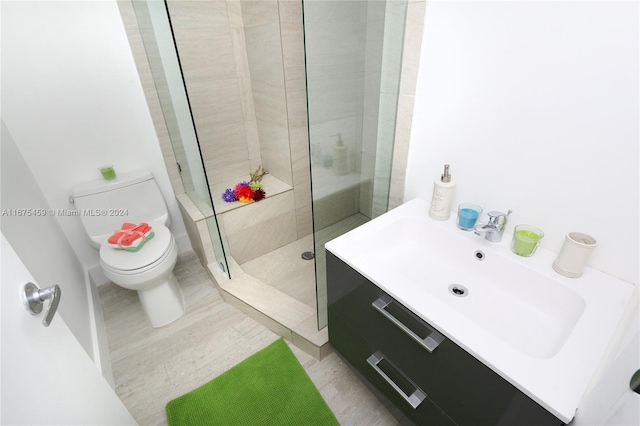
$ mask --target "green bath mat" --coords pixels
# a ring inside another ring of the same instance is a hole
[[[337,420],[300,364],[283,339],[281,338],[206,384],[184,395],[169,402],[166,407],[169,426],[196,425],[279,425],[338,425]]]

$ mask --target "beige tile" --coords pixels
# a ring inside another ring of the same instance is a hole
[[[208,129],[199,129],[198,134],[204,163],[207,170],[226,166],[227,164],[237,163],[248,160],[249,156],[246,140],[245,127],[243,122],[225,125],[215,126]]]
[[[136,17],[134,9],[131,0],[117,0],[117,2],[120,14],[125,30],[135,29],[137,30],[138,26]]]
[[[227,16],[227,6],[225,0],[215,1],[199,1],[177,0],[168,0],[169,12],[171,16],[171,23],[174,29],[189,28],[226,28],[230,25]]]
[[[196,222],[196,226],[200,240],[202,241],[204,256],[208,264],[213,263],[218,264],[218,260],[216,256],[209,228],[206,220]]]
[[[241,311],[251,318],[263,325],[274,333],[285,338],[285,339],[292,340],[291,330],[253,307],[238,297],[225,291],[225,299],[228,303]]]
[[[306,80],[306,72],[305,65],[300,65],[298,66],[288,66],[285,70],[286,79],[296,80],[301,79]]]
[[[260,157],[256,158],[250,158],[250,169],[253,171],[257,170],[258,168],[262,166],[262,161]]]
[[[255,109],[256,119],[261,121],[270,123],[273,125],[285,128],[288,128],[287,104],[287,100],[285,96],[284,82],[282,81],[276,83],[260,80],[252,79],[251,84]]]
[[[245,41],[247,48],[247,56],[252,75],[252,79],[263,80],[271,83],[283,81],[283,70],[282,47],[279,24],[264,25],[259,27],[245,28]]]
[[[212,168],[207,169],[207,175],[210,184],[218,184],[216,183],[229,180],[229,176],[248,176],[252,170],[248,158],[247,160],[226,165],[222,167]],[[221,193],[212,192],[214,198],[222,195]]]
[[[303,28],[301,23],[281,23],[280,27],[282,44],[283,59],[285,74],[289,77],[288,72],[289,68],[304,66],[304,41]]]
[[[230,79],[209,81],[205,83],[187,82],[187,89],[189,93],[190,101],[198,133],[211,131],[211,127],[216,126],[222,126],[234,123],[243,123],[243,118],[242,103],[237,80],[235,77]]]
[[[291,157],[289,143],[289,135],[287,127],[278,126],[258,119],[257,124],[260,141],[260,152],[264,168],[271,174],[289,185],[293,185],[291,166]]]
[[[329,23],[354,24],[362,20],[362,12],[361,3],[367,2],[353,1],[339,1],[333,2],[316,1],[304,3],[305,22],[312,24],[324,24]]]
[[[309,108],[310,124],[321,123],[355,116],[356,110],[359,95],[358,86],[360,79],[360,75],[354,74],[345,78],[337,79],[326,78],[318,79],[309,79],[308,84]]]
[[[309,156],[308,132],[306,127],[298,127],[300,128],[295,128],[290,131],[291,155],[291,160],[295,186],[300,186],[300,189],[307,188],[309,187],[311,178],[309,164],[310,159]]]
[[[254,170],[256,169],[258,165],[262,164],[261,159],[260,147],[258,129],[256,120],[245,120],[245,128],[246,140],[249,158],[252,163],[251,169]]]
[[[391,176],[389,195],[389,209],[395,208],[404,202],[404,187],[411,129],[413,112],[415,100],[414,96],[404,95],[400,94],[398,101],[398,112],[397,116],[394,147]]]
[[[415,94],[421,47],[426,6],[424,0],[414,3],[409,3],[407,7],[407,17],[403,52],[401,82],[400,93],[402,94],[414,96]]]
[[[213,198],[216,214],[220,215],[234,209],[247,207],[247,205],[239,202],[227,203],[218,195],[223,193],[227,189],[232,189],[240,182],[249,180],[249,173],[247,173],[230,179],[223,181],[212,186],[211,192],[214,196]],[[272,197],[287,191],[291,191],[292,187],[276,178],[269,173],[262,178],[263,189],[268,197]],[[252,170],[255,171],[257,167]]]
[[[309,164],[308,132],[306,126],[290,130],[291,157],[296,211],[296,226],[298,238],[301,238],[313,232],[311,197],[311,178]]]
[[[280,0],[278,3],[279,7],[280,23],[295,23],[302,24],[302,1]]]
[[[307,125],[307,109],[306,86],[306,79],[298,79],[292,80],[288,79],[286,82],[286,98],[289,127],[293,129],[302,127],[306,129]]]
[[[184,193],[176,195],[176,197],[180,206],[184,211],[191,222],[195,222],[204,219],[204,216],[200,209],[194,203],[188,195]]]
[[[245,273],[244,275],[235,277],[223,286],[223,290],[246,303],[259,312],[265,315],[290,330],[299,324],[304,320],[311,316],[315,316],[315,310],[307,305],[267,285]],[[290,334],[287,338],[291,339]]]
[[[298,238],[302,238],[309,235],[313,232],[313,226],[312,213],[311,203],[306,201],[311,199],[310,195],[306,197],[299,196],[298,193],[295,193],[297,205],[296,206],[296,226],[297,234]],[[299,201],[302,197],[303,201]]]
[[[417,2],[410,2],[407,7],[407,12],[401,76],[400,93],[398,100],[398,110],[396,118],[396,125],[389,197],[389,210],[398,206],[404,202],[404,185],[408,155],[408,151],[414,106],[416,85],[422,37],[426,3],[421,0]]]
[[[230,31],[233,47],[234,58],[235,62],[237,77],[242,79],[250,77],[250,72],[247,53],[244,30],[242,27],[233,27]]]
[[[229,22],[229,26],[232,28],[241,28],[244,26],[242,14],[241,0],[227,0],[227,10]]]
[[[241,1],[244,25],[246,27],[253,27],[268,24],[278,23],[279,19],[278,4],[277,0],[263,0],[259,1]]]
[[[224,214],[223,221],[227,235],[232,256],[240,263],[247,261],[296,240],[296,229],[290,225],[295,222],[295,209],[293,195],[291,191],[273,197],[269,197],[257,203],[253,203]]]
[[[176,194],[183,193],[185,190],[176,163],[176,159],[172,148],[168,130],[154,83],[153,78],[141,35],[136,25],[131,24],[132,29],[126,29],[127,35],[146,99],[158,138],[161,150],[169,176],[171,184]],[[127,20],[132,18],[129,13]]]
[[[228,27],[214,28],[209,27],[201,28],[187,28],[175,29],[175,38],[180,57],[180,61],[188,87],[196,82],[202,84],[214,80],[237,78],[237,74],[232,35]]]
[[[293,329],[294,332],[315,346],[322,347],[328,343],[328,327],[323,327],[322,329],[318,330],[317,316],[315,314],[302,321],[296,326]]]
[[[241,99],[244,118],[245,123],[251,122],[255,123],[256,119],[256,113],[252,87],[251,79],[247,77],[238,79],[240,90]]]
[[[314,310],[314,317],[316,306],[315,279],[314,260],[302,260],[301,253],[308,251],[313,251],[313,237],[309,235],[304,238],[299,239],[240,265],[245,273],[305,304]]]
[[[316,229],[322,229],[327,226],[334,224],[359,212],[358,206],[359,192],[359,188],[356,187],[336,192],[325,198],[318,200],[314,200],[314,207],[315,225]]]
[[[183,222],[193,250],[198,258],[202,264],[207,264],[208,260],[205,254],[204,248],[195,221],[192,220],[190,215],[185,207],[182,202],[179,201],[178,205],[179,207]]]

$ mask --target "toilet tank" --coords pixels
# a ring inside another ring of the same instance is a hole
[[[152,226],[169,225],[171,219],[163,196],[151,172],[139,171],[119,174],[115,180],[100,179],[83,183],[73,188],[72,193],[75,205],[82,224],[93,246],[100,247],[102,242],[120,228],[124,222],[137,223],[146,222]]]

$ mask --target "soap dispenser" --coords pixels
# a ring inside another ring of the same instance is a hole
[[[345,175],[349,173],[348,158],[348,147],[344,143],[342,139],[341,132],[336,135],[331,135],[337,138],[337,142],[333,150],[333,171],[335,175],[340,176]]]
[[[450,207],[456,184],[452,179],[449,171],[450,165],[445,163],[444,167],[444,171],[440,178],[435,180],[430,210],[429,211],[429,215],[432,219],[444,221],[449,219],[451,210]]]

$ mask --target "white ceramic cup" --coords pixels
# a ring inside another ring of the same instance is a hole
[[[578,278],[582,276],[590,256],[594,249],[597,245],[597,241],[592,237],[586,234],[577,232],[571,232],[566,235],[564,243],[557,257],[552,265],[553,269],[558,273],[564,276],[572,278]]]

